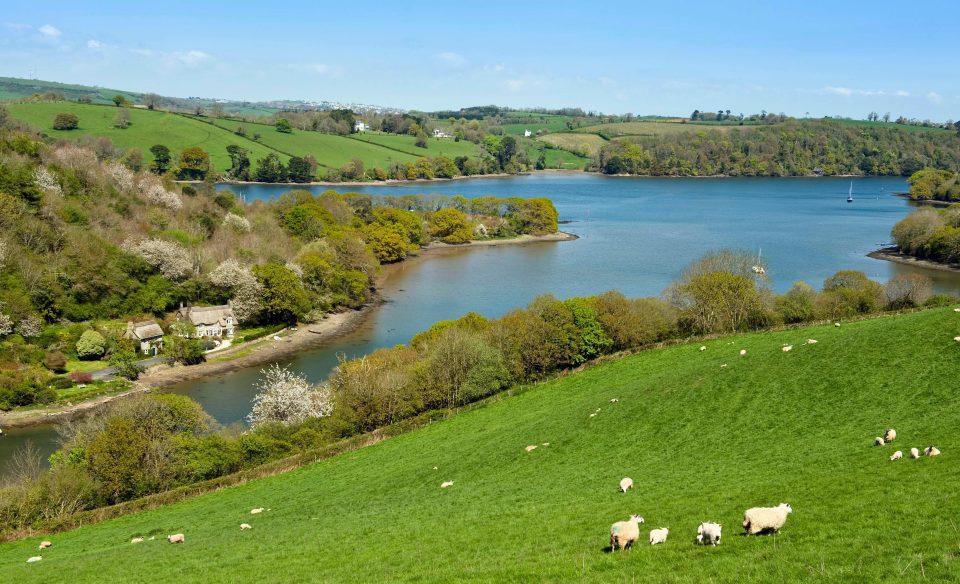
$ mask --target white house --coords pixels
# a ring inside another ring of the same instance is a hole
[[[145,355],[156,355],[163,347],[163,339],[164,333],[160,326],[153,320],[147,320],[137,322],[129,321],[123,338],[131,340],[138,341],[140,350]]]
[[[531,137],[532,135],[532,131],[528,130],[525,130],[524,133],[524,137]]]
[[[368,130],[369,130],[369,126],[365,124],[365,122],[358,120],[355,122],[354,131],[357,132],[364,132]]]
[[[433,131],[433,136],[436,138],[448,138],[451,136],[439,128],[435,128]]]
[[[194,336],[199,337],[214,337],[233,336],[236,321],[231,306],[227,305],[200,307],[181,307],[176,314],[177,320],[186,322],[195,327]]]

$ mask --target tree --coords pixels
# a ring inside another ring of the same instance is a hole
[[[297,274],[282,264],[274,262],[253,266],[252,272],[263,287],[263,311],[266,317],[273,322],[281,322],[294,323],[308,312],[312,307],[310,300]]]
[[[287,166],[287,176],[290,182],[301,183],[311,182],[313,178],[310,164],[304,158],[298,157],[291,157]]]
[[[271,152],[265,158],[257,160],[257,168],[255,172],[255,181],[272,183],[281,182],[286,178],[287,172],[282,162],[276,153]]]
[[[399,261],[405,259],[407,254],[408,243],[402,235],[395,229],[382,225],[375,224],[368,227],[365,232],[365,238],[371,250],[381,263],[390,263]]]
[[[79,120],[77,116],[70,113],[58,113],[55,118],[53,125],[53,129],[58,130],[73,130],[78,128]]]
[[[726,333],[753,328],[762,323],[764,308],[762,299],[752,279],[727,272],[710,272],[692,278],[685,283],[676,285],[671,289],[672,301],[681,311],[681,321],[689,331],[699,334]]]
[[[161,100],[160,96],[154,93],[147,93],[142,98],[142,103],[146,106],[148,110],[154,110],[158,108],[161,104]]]
[[[201,363],[205,361],[204,350],[200,340],[201,339],[184,337],[178,334],[172,336],[165,352],[171,362],[177,362],[187,366]]]
[[[291,372],[285,367],[274,364],[261,372],[262,377],[256,385],[259,391],[254,400],[254,404],[248,419],[253,427],[264,423],[277,422],[284,424],[298,424],[309,418],[330,416],[332,409],[332,398],[329,386],[323,385],[315,389],[310,386],[304,375]]]
[[[63,373],[66,369],[67,360],[65,356],[62,352],[54,350],[47,353],[44,359],[44,366],[51,371],[55,373]]]
[[[114,127],[118,129],[127,129],[131,124],[129,110],[123,109],[115,116],[114,123]]]
[[[896,276],[887,283],[884,289],[888,309],[898,309],[922,306],[931,295],[932,281],[929,277],[921,274],[908,273]]]
[[[119,107],[126,106],[128,103],[126,98],[120,94],[116,94],[112,99],[116,106]]]
[[[697,120],[700,116],[701,115],[699,110],[695,109],[689,118],[693,121]]]
[[[172,156],[169,148],[161,144],[158,144],[151,147],[150,151],[154,158],[153,162],[151,164],[151,170],[157,174],[163,174],[169,170]]]
[[[225,113],[223,104],[219,102],[215,102],[211,109],[211,115],[216,118],[220,118],[224,117]]]
[[[542,170],[546,169],[546,161],[545,150],[541,150],[535,164],[535,170]]]
[[[886,112],[883,116],[883,119],[884,123],[889,123],[889,122],[891,118],[891,114],[890,112]]]
[[[415,146],[421,148],[427,148],[428,146],[426,133],[421,132],[416,135]]]
[[[183,150],[180,156],[179,163],[179,178],[186,180],[201,180],[205,179],[210,170],[210,163],[209,154],[199,147],[190,147]]]
[[[86,330],[80,337],[75,346],[77,356],[81,359],[98,359],[103,356],[106,350],[106,340],[101,334],[93,330]]]
[[[276,122],[275,127],[278,132],[287,133],[292,133],[293,129],[291,123],[285,118],[279,118]]]
[[[460,211],[452,208],[446,208],[433,213],[430,217],[430,229],[432,237],[446,243],[457,244],[469,242],[472,235],[472,231],[466,215]]]
[[[114,369],[116,375],[132,381],[139,377],[143,370],[137,363],[137,355],[127,347],[115,349],[109,361],[110,367]]]
[[[237,145],[232,144],[225,147],[230,157],[231,165],[228,174],[232,177],[238,180],[249,180],[250,171],[250,163],[247,150]]]
[[[135,497],[143,493],[145,489],[146,469],[144,462],[150,441],[130,419],[114,417],[108,420],[103,430],[91,442],[86,450],[87,467],[92,477],[96,479],[108,503],[115,503]]]

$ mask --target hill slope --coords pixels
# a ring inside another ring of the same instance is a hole
[[[912,581],[956,578],[960,564],[959,499],[955,494],[960,403],[955,384],[960,316],[947,308],[842,325],[746,335],[707,342],[705,353],[690,344],[642,353],[551,382],[406,435],[278,476],[49,538],[55,543],[38,565],[23,563],[36,552],[37,538],[0,546],[0,570],[16,582],[43,582],[69,572],[75,581],[131,581],[144,574],[166,581],[233,582],[240,573],[244,581],[557,581],[561,580],[686,582],[693,581]],[[627,553],[606,554],[609,524],[633,513],[643,514],[642,541],[651,527],[671,527],[670,539],[662,546],[641,545]],[[740,537],[745,507],[791,502],[795,511],[779,536]],[[704,549],[692,544],[698,522],[716,520],[725,526],[722,545]],[[892,450],[934,443],[943,450],[942,457],[889,462]],[[892,424],[900,434],[894,446],[872,447],[872,438]],[[634,477],[636,489],[621,495],[615,487],[622,476]],[[185,532],[186,544],[168,545],[161,535]],[[158,540],[131,546],[132,535],[158,533]],[[273,510],[252,517],[248,510],[261,505]],[[238,530],[243,521],[253,524],[251,532]],[[447,479],[456,481],[450,489],[438,488]],[[782,343],[793,343],[792,352],[781,352]],[[529,453],[525,445],[548,443]]]

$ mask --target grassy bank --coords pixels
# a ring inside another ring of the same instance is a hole
[[[69,571],[76,582],[130,580],[147,573],[160,580],[227,582],[241,569],[245,579],[272,581],[529,581],[533,580],[652,581],[913,581],[954,579],[960,562],[960,536],[956,523],[960,502],[953,494],[960,400],[954,390],[960,316],[947,308],[845,324],[738,336],[700,343],[645,352],[562,378],[389,441],[277,476],[48,538],[55,542],[38,565],[23,563],[35,553],[39,537],[0,546],[0,569],[16,582],[47,581]],[[671,527],[670,540],[663,546],[640,545],[629,553],[605,554],[609,524],[632,513],[643,514],[649,527]],[[795,511],[779,536],[738,537],[745,507],[791,502]],[[692,545],[697,524],[708,519],[724,524],[724,542],[715,549]],[[889,462],[892,451],[934,443],[942,449],[942,457]],[[892,425],[900,434],[893,446],[873,448],[871,439]],[[624,495],[615,489],[621,476],[634,477],[636,489]],[[170,546],[163,535],[183,532],[187,543]],[[158,539],[131,546],[130,537],[153,534]],[[241,521],[253,524],[252,531],[239,531]],[[438,488],[443,480],[456,481],[450,489]],[[272,509],[251,517],[250,508]]]

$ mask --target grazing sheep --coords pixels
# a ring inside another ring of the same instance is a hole
[[[876,437],[873,443],[877,446],[883,446],[885,443],[884,439],[881,437]]]
[[[960,308],[953,308],[954,312],[956,312],[960,313]]]
[[[252,526],[251,525],[246,523],[242,523],[240,526],[240,529],[243,530],[247,530],[252,529]]]
[[[744,514],[744,519],[743,526],[747,534],[752,535],[767,531],[778,532],[784,525],[788,515],[792,512],[791,506],[786,503],[781,503],[778,507],[765,508],[759,507],[748,509]]]
[[[834,325],[835,327],[839,327],[841,326],[839,322],[835,322]]]
[[[592,413],[588,416],[591,418],[595,417],[596,415],[596,413]]]
[[[627,490],[632,489],[633,485],[633,478],[625,477],[620,481],[619,486],[620,490],[625,493]]]
[[[813,344],[817,344],[818,341],[814,339],[808,339],[806,342],[806,344],[812,345]]]
[[[793,346],[791,345],[787,345],[783,347],[782,346],[782,351],[785,352],[789,352],[792,350]]]
[[[700,352],[703,352],[707,350],[707,347],[705,346],[701,346],[699,349]]]
[[[739,352],[740,355],[743,356],[747,354],[747,350],[745,349],[741,349]]]
[[[634,542],[639,538],[639,524],[644,523],[644,519],[639,515],[631,515],[630,519],[626,521],[619,521],[613,524],[610,529],[610,545],[612,551],[616,551],[618,548],[622,550],[631,547]]]
[[[265,509],[263,508],[255,508],[250,511],[251,514],[258,514],[262,513]]]
[[[711,545],[715,546],[720,543],[721,535],[721,525],[716,523],[704,522],[698,526],[696,541],[703,545]]]
[[[883,437],[884,441],[888,443],[894,441],[897,435],[896,430],[892,428],[886,430]]]
[[[903,452],[899,450],[898,450],[890,456],[890,461],[902,459],[901,458],[903,457]]]
[[[528,452],[530,452],[536,449],[537,447],[537,445],[529,445],[525,447],[525,451]]]
[[[33,563],[42,560],[42,556],[33,556],[35,557],[31,557],[26,560],[26,563]]]
[[[665,543],[668,535],[669,530],[668,528],[652,529],[649,534],[649,541],[650,545],[653,545]]]
[[[550,443],[548,442],[544,442],[546,443],[542,443],[542,446],[546,447],[550,445]]]
[[[924,455],[929,456],[936,456],[940,455],[940,450],[936,447],[932,445],[931,445],[924,449]]]
[[[618,403],[619,401],[619,399],[617,398],[613,398],[609,401],[612,403]]]
[[[185,539],[184,534],[180,533],[181,534],[168,535],[167,539],[171,544],[180,543],[184,543]]]
[[[448,481],[444,481],[440,486],[442,488],[447,488],[453,485],[455,481],[449,480]]]
[[[960,336],[955,336],[953,339],[954,341],[959,342],[960,342]]]
[[[920,454],[918,449],[916,448],[911,448],[910,451],[911,458],[915,459],[919,458]]]
[[[725,363],[720,365],[721,368],[725,368],[727,367],[727,363],[726,365]]]
[[[131,544],[138,544],[143,542],[145,538],[141,537],[135,537],[131,539]]]
[[[48,541],[42,541],[39,545],[39,550],[43,550],[51,546],[52,546],[52,542]]]

